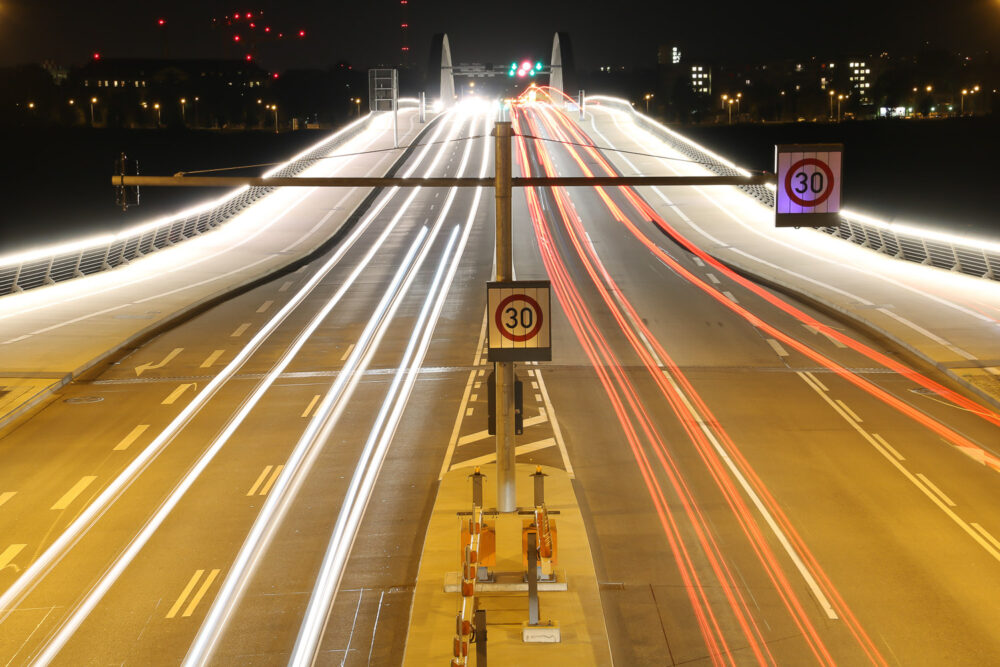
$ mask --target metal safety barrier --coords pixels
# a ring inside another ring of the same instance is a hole
[[[935,267],[991,280],[1000,280],[1000,243],[970,238],[879,220],[873,217],[842,209],[838,226],[818,228],[818,231],[897,259]],[[656,136],[680,153],[719,175],[748,175],[749,172],[639,112],[626,100],[603,96],[587,96],[587,103],[611,107],[629,112],[637,124]],[[774,192],[770,187],[761,185],[745,185],[740,188],[769,207],[774,208]]]
[[[113,269],[217,228],[273,191],[274,187],[244,187],[234,191],[215,203],[152,222],[121,233],[0,257],[0,297]],[[369,114],[269,172],[268,176],[295,176],[315,164],[316,160],[330,155],[341,146],[367,129],[378,114]]]

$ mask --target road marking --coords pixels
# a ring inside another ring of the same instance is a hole
[[[788,357],[789,353],[785,349],[777,340],[771,338],[767,338],[766,341],[776,354],[780,357]]]
[[[166,615],[166,618],[174,618],[204,573],[204,570],[198,568],[189,580],[182,592]],[[198,604],[204,596],[211,585],[220,572],[220,569],[212,569],[182,614],[182,617],[190,617]]]
[[[26,546],[26,544],[12,544],[0,554],[0,570],[2,570],[8,566],[11,562]]]
[[[484,374],[484,369],[480,369],[477,373],[477,376],[482,377]],[[530,375],[530,370],[529,373]]]
[[[721,281],[712,273],[707,273],[706,275],[711,282],[716,285],[721,284]]]
[[[872,436],[874,438],[894,456],[900,461],[904,461],[905,457],[893,447],[881,436],[879,434],[873,433]]]
[[[267,465],[263,470],[254,483],[250,489],[246,494],[246,496],[254,496],[260,486],[264,481],[272,469],[272,465]]]
[[[243,323],[237,327],[229,337],[238,337],[242,336],[251,325],[251,323]]]
[[[698,257],[696,256],[692,256],[691,258],[697,266],[701,267],[705,266],[703,261]]]
[[[72,501],[90,485],[96,478],[96,476],[84,476],[49,509],[55,510],[63,510],[67,508]]]
[[[287,291],[294,283],[294,281],[287,281],[282,284],[278,291],[283,293]]]
[[[313,396],[313,397],[306,408],[301,415],[302,419],[308,417],[315,406],[321,397],[320,393]]]
[[[353,350],[355,346],[355,343],[351,343],[348,347],[344,353],[341,358],[341,361],[345,361]]]
[[[545,407],[539,409],[539,416],[527,419],[524,426],[533,425],[533,420],[537,419],[539,423],[546,421],[550,421],[555,440],[563,460],[564,467],[568,476],[572,479],[575,479],[575,473],[570,461],[558,420],[555,416],[555,412],[550,400],[546,385],[539,370],[534,374],[539,384],[539,387]]]
[[[531,383],[532,389],[537,390],[538,390],[538,384],[536,381],[532,381]]]
[[[213,569],[209,574],[181,616],[186,617],[191,616],[197,606],[206,593],[213,582],[220,572],[220,569]]]
[[[279,475],[283,469],[284,465],[277,465],[274,470],[264,487],[260,490],[259,495],[265,496],[270,490],[276,481]]]
[[[8,491],[10,492],[6,492],[0,493],[0,506],[4,505],[8,501],[18,492]]]
[[[1000,542],[995,538],[984,528],[980,524],[976,523],[969,524],[974,527],[987,540],[995,547],[1000,551]]]
[[[139,437],[149,428],[149,424],[145,424],[137,426],[118,443],[113,449],[113,451],[123,451],[133,444],[135,440]]]
[[[916,473],[916,476],[920,479],[933,491],[950,507],[957,507],[956,503],[927,478],[926,476],[921,473]]]
[[[475,378],[483,376],[483,369],[476,370],[470,370],[469,378],[463,391],[463,396],[454,423],[448,446],[439,474],[439,482],[449,470],[456,446],[459,442],[459,433],[463,420],[463,408],[468,404],[473,385],[478,389],[482,383]],[[487,319],[484,313],[474,360],[474,366],[480,366],[485,343]],[[469,411],[465,410],[465,416],[469,416]]]
[[[172,405],[177,400],[190,388],[196,386],[195,383],[184,383],[180,385],[161,402],[162,405]]]
[[[267,311],[274,302],[273,300],[266,300],[256,311],[256,313],[263,313]]]
[[[210,368],[221,356],[224,352],[224,350],[215,350],[201,363],[200,368]]]
[[[859,423],[863,421],[857,414],[846,405],[843,400],[837,399],[836,401],[839,406],[855,421]]]
[[[542,398],[540,394],[538,393],[537,392],[534,396],[536,403],[540,403],[542,402]]]
[[[466,410],[465,415],[467,417],[472,416],[473,412],[474,411],[472,407],[468,407]]]
[[[550,447],[556,446],[555,438],[550,437],[542,440],[515,447],[515,456],[532,452]],[[449,470],[454,470],[462,468],[485,465],[496,461],[496,453],[494,452],[489,454],[464,461],[453,464]]]
[[[197,569],[190,579],[180,595],[167,613],[165,618],[174,618],[193,588],[194,588],[204,571],[201,569]]]
[[[727,291],[723,291],[722,294],[728,298],[730,300],[735,303],[740,303],[737,299],[731,292]]]
[[[170,361],[183,351],[184,348],[175,348],[158,363],[148,363],[137,366],[134,369],[137,377],[147,370],[158,369],[165,367]]]
[[[480,382],[475,382],[473,386],[474,389],[479,390],[481,386],[482,383]]]
[[[810,379],[820,388],[824,391],[829,391],[829,389],[815,376],[813,372],[809,371],[806,371],[805,374]]]
[[[839,340],[833,337],[829,334],[825,332],[819,332],[835,346],[842,349],[846,349],[847,346]]]

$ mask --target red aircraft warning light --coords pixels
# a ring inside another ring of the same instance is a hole
[[[298,35],[300,38],[304,38],[305,36],[305,32],[304,30],[300,30],[298,34]]]
[[[156,22],[161,26],[164,26],[166,22],[165,19],[161,18]]]

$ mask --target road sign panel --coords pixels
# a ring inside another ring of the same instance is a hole
[[[775,170],[777,175],[775,222],[778,227],[800,226],[817,227],[833,226],[838,223],[841,197],[841,181],[843,144],[792,144],[776,146]]]
[[[550,281],[487,282],[488,312],[488,361],[546,361],[551,360]]]

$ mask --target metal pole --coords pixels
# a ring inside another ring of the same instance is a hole
[[[426,103],[425,92],[421,91],[419,99],[419,123],[425,123]]]
[[[538,626],[540,617],[538,593],[538,564],[537,533],[529,531],[527,537],[527,563],[528,567],[527,576],[529,603],[529,618],[528,622],[529,626]]]
[[[497,492],[497,511],[508,513],[516,511],[516,491],[514,438],[514,362],[496,362],[495,373],[496,388],[495,395],[498,400],[496,426]],[[511,226],[511,182],[512,174],[511,151],[511,122],[497,122],[495,126],[495,188],[496,210],[496,281],[507,282],[513,279]]]
[[[582,121],[585,117],[585,90],[581,89],[578,94],[578,100],[579,116]]]

